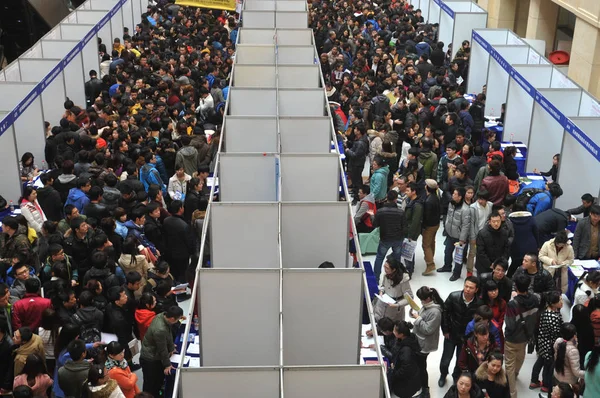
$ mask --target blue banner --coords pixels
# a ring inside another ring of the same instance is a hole
[[[433,0],[435,4],[439,6],[441,10],[442,10],[446,13],[452,18],[454,19],[454,15],[455,15],[454,11],[446,4],[442,1],[444,0]]]
[[[39,84],[35,86],[29,94],[15,107],[13,111],[7,114],[0,122],[0,136],[9,128],[11,127],[18,118],[41,94],[46,87],[55,80],[58,75],[63,72],[65,68],[77,55],[81,53],[83,49],[90,41],[96,37],[97,32],[105,26],[115,14],[116,15],[123,6],[129,0],[120,0],[90,31],[50,72],[46,75]]]
[[[491,58],[495,60],[525,91],[529,95],[549,114],[572,136],[591,154],[600,162],[600,147],[592,140],[578,127],[536,89],[514,68],[482,37],[474,29],[472,32],[472,41],[477,43],[489,54]]]

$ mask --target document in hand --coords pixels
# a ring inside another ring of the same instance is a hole
[[[420,309],[420,308],[408,293],[406,293],[405,292],[404,297],[408,302],[408,303],[413,310],[418,312]]]
[[[376,295],[376,297],[384,303],[387,304],[395,304],[396,302],[393,298],[388,295],[389,294],[384,293],[383,295]]]

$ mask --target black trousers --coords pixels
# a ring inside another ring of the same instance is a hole
[[[428,382],[427,361],[428,353],[417,353],[416,358],[418,362],[417,364],[419,368],[420,372],[421,387],[424,391],[429,388]]]
[[[362,178],[362,173],[364,166],[364,162],[362,166],[352,166],[348,168],[348,172],[352,183],[352,194],[354,200],[358,200],[358,190],[362,187],[363,183]]]
[[[160,392],[163,387],[165,378],[164,372],[164,368],[161,361],[151,361],[140,358],[140,363],[142,367],[143,379],[143,391],[149,393],[155,397],[160,397]]]

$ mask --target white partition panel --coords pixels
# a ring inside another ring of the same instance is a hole
[[[439,33],[438,40],[444,43],[444,51],[447,51],[450,44],[452,44],[453,37],[454,23],[454,19],[447,13],[443,11],[440,11],[439,24]],[[453,49],[453,53],[457,50]]]
[[[291,12],[285,11],[276,11],[276,27],[283,28],[306,28],[308,23],[308,12],[304,11],[295,11]]]
[[[279,89],[279,114],[282,116],[323,116],[325,111],[325,98],[323,89],[304,89],[300,90],[286,89]]]
[[[114,15],[111,19],[111,31],[113,39],[118,38],[120,39],[121,44],[123,44],[123,28],[122,9],[119,9]]]
[[[21,195],[21,184],[18,165],[21,157],[18,157],[13,126],[7,128],[1,136],[0,134],[0,167],[3,171],[0,178],[0,183],[2,187],[2,196],[8,201],[13,201],[13,203],[17,203],[17,201]],[[0,111],[0,125],[2,124],[4,119],[8,112]]]
[[[132,35],[135,30],[135,22],[142,14],[133,9],[136,7],[134,6],[135,0],[128,0],[123,4],[122,9],[123,22],[123,26],[129,28],[129,34]],[[139,9],[139,1],[137,6]],[[122,42],[123,44],[123,39]]]
[[[361,366],[325,367],[301,368],[285,367],[283,373],[283,386],[285,398],[309,398],[320,397],[343,398],[347,397],[380,398],[382,389],[381,380],[381,370],[380,366],[365,365]]]
[[[183,368],[181,371],[181,398],[249,397],[258,397],[267,398],[280,396],[280,372],[278,368],[250,367],[246,368]]]
[[[248,1],[244,2],[244,11],[274,11],[275,9],[275,2],[271,0],[255,0],[251,1]]]
[[[1,71],[0,69],[0,81],[6,81],[5,74],[4,76],[4,71]]]
[[[535,93],[530,93],[524,89],[517,81],[513,75],[509,81],[507,104],[505,116],[505,126],[504,130],[509,134],[513,134],[513,139],[528,144],[532,117],[534,100],[532,96]],[[553,67],[549,65],[512,65],[515,69],[529,84],[535,88],[549,88],[552,74]]]
[[[312,29],[277,29],[277,41],[280,46],[287,45],[306,45],[313,46],[312,35]]]
[[[85,74],[82,58],[82,53],[78,53],[72,57],[71,61],[65,66],[64,73],[66,95],[78,106],[85,108]],[[62,59],[68,55],[77,45],[79,41],[67,40],[58,41],[54,40],[43,40],[41,42],[44,54],[44,58],[58,58]]]
[[[108,52],[112,47],[112,39],[111,24],[110,20],[107,16],[108,11],[96,10],[76,10],[77,19],[78,23],[89,24],[95,25],[103,19],[107,17],[108,21],[98,32],[98,37],[102,38],[102,43],[106,45]]]
[[[246,45],[251,44],[273,44],[276,31],[273,29],[251,29],[245,28],[240,30],[238,34],[239,38],[239,43],[236,49],[242,44]],[[240,61],[237,59],[238,55],[236,52],[236,64]]]
[[[5,68],[4,67],[5,81],[19,82],[22,80],[18,60],[16,60],[13,62]]]
[[[229,203],[219,202],[213,204],[210,222],[211,252],[211,262],[213,268],[280,268],[278,243],[279,223],[279,205],[275,203]],[[232,250],[231,242],[236,242],[234,251]]]
[[[260,201],[267,201],[271,202],[277,200],[276,182],[277,180],[277,161],[274,155],[270,154],[260,155],[256,154],[237,154],[225,153],[220,155],[220,197],[222,201],[227,202]]]
[[[328,203],[283,203],[281,210],[282,256],[284,268],[314,268],[326,261],[330,261],[338,268],[346,268],[348,248],[348,227],[349,219],[347,203],[342,202],[330,202]],[[319,228],[315,228],[315,220],[319,220]]]
[[[276,91],[273,89],[248,89],[233,87],[231,87],[228,100],[229,112],[232,115],[265,116],[272,116],[276,115],[277,109],[277,100]]]
[[[532,172],[534,168],[543,168],[550,164],[554,154],[560,153],[563,140],[564,128],[547,110],[552,108],[547,104],[544,106],[536,102],[534,107],[529,140],[529,144],[526,164],[527,172]],[[567,117],[577,115],[582,89],[539,89],[539,93],[545,97],[548,103],[552,104],[560,112]],[[563,163],[561,160],[561,168]]]
[[[275,117],[243,117],[227,116],[225,123],[226,128],[225,141],[225,148],[228,153],[239,152],[258,152],[262,153],[269,152],[278,152],[277,139],[277,126]]]
[[[40,42],[37,42],[24,53],[19,57],[26,58],[42,58],[43,54],[41,44]]]
[[[321,86],[321,71],[319,65],[313,65],[291,66],[279,66],[278,70],[279,88],[316,88]]]
[[[439,23],[440,21],[440,14],[442,13],[439,7],[435,2],[435,0],[429,0],[429,12],[428,19],[430,24]],[[447,42],[443,44],[447,45]]]
[[[555,66],[553,73],[551,85],[550,87],[553,88],[578,88],[578,86],[557,68]]]
[[[453,51],[453,56],[455,56],[457,52],[461,47],[463,41],[467,40],[471,41],[472,29],[486,28],[487,24],[487,12],[470,12],[466,13],[458,12],[454,9],[456,2],[448,3],[456,13],[454,18],[452,39]],[[474,4],[469,2],[468,4]]]
[[[252,65],[238,64],[233,70],[233,78],[232,85],[236,87],[276,88],[276,69],[274,65]]]
[[[250,366],[279,365],[280,351],[280,315],[280,273],[279,269],[269,270],[252,270],[236,269],[226,270],[205,268],[198,271],[199,285],[199,304],[201,356],[202,366]],[[244,332],[240,333],[240,325],[243,325]]]
[[[275,28],[275,13],[271,11],[244,11],[243,22],[243,28]]]
[[[280,45],[278,48],[278,63],[280,66],[289,64],[302,65],[308,65],[317,64],[318,60],[315,55],[315,51],[313,46],[286,46]]]
[[[490,60],[489,54],[483,46],[483,43],[478,42],[478,40],[472,40],[471,45],[471,50],[468,85],[468,92],[473,93],[481,93],[484,85],[487,84],[487,77]],[[505,44],[507,39],[508,30],[504,29],[488,29],[484,30],[473,30],[473,36],[478,35],[490,45]]]
[[[564,140],[562,144],[561,158],[558,181],[563,191],[563,195],[556,200],[555,207],[563,209],[571,208],[581,203],[580,198],[585,193],[590,193],[596,198],[600,193],[600,163],[597,157],[592,155],[582,144],[578,139],[567,130],[564,135]],[[598,150],[598,143],[600,143],[600,119],[594,118],[573,117],[569,119],[586,134],[589,140],[595,142],[595,149]]]
[[[275,49],[274,45],[269,45],[265,44],[261,45],[256,45],[240,44],[236,46],[236,66],[244,64],[269,64],[267,65],[275,64]]]
[[[339,185],[340,179],[338,154],[332,153],[326,154],[281,154],[281,177],[282,201],[305,201],[309,202],[326,201],[337,201],[339,196]],[[298,183],[307,177],[311,182],[308,184]]]
[[[307,7],[307,3],[304,1],[281,1],[277,2],[277,10],[280,11],[306,11]]]
[[[360,343],[360,322],[362,306],[362,269],[342,269],[284,270],[282,286],[283,302],[283,364],[288,366],[293,365],[339,365],[358,364],[358,354]],[[322,333],[326,330],[335,331],[335,333]],[[319,264],[313,264],[315,269]]]
[[[86,78],[89,74],[89,70],[94,70],[99,73],[99,64],[97,44],[97,38],[96,34],[92,32],[89,37],[86,37],[95,25],[87,24],[61,24],[61,32],[63,39],[75,40],[79,40],[84,37],[88,40],[82,51],[83,66]]]
[[[600,117],[600,105],[594,97],[588,93],[584,91],[582,93],[580,106],[578,115],[581,117]]]
[[[331,121],[329,117],[284,117],[280,118],[279,123],[281,142],[281,149],[282,153],[329,153],[330,149],[331,133]]]
[[[502,65],[498,62],[494,60],[489,63],[487,83],[486,114],[491,115],[492,109],[495,116],[499,116],[501,111],[501,105],[506,102],[508,90],[508,84],[509,76],[505,68],[510,65]],[[526,64],[528,57],[528,46],[523,45],[521,46],[505,46],[499,45],[494,48],[510,64]]]
[[[63,73],[59,71],[56,76],[56,78],[45,87],[41,94],[43,114],[45,119],[53,125],[58,125],[61,116],[64,112],[64,102],[66,98],[66,90]],[[60,61],[60,59],[19,59],[19,63],[21,71],[21,76],[24,81],[32,81],[37,82],[42,80]]]

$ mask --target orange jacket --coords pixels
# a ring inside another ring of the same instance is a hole
[[[123,369],[118,367],[115,367],[109,370],[108,374],[110,378],[116,381],[126,398],[134,398],[135,395],[140,392],[140,390],[136,383],[138,379],[137,375],[131,372],[130,368]]]
[[[138,328],[140,337],[140,341],[143,341],[145,334],[149,327],[156,314],[154,311],[145,309],[136,309],[135,314],[135,318]]]

